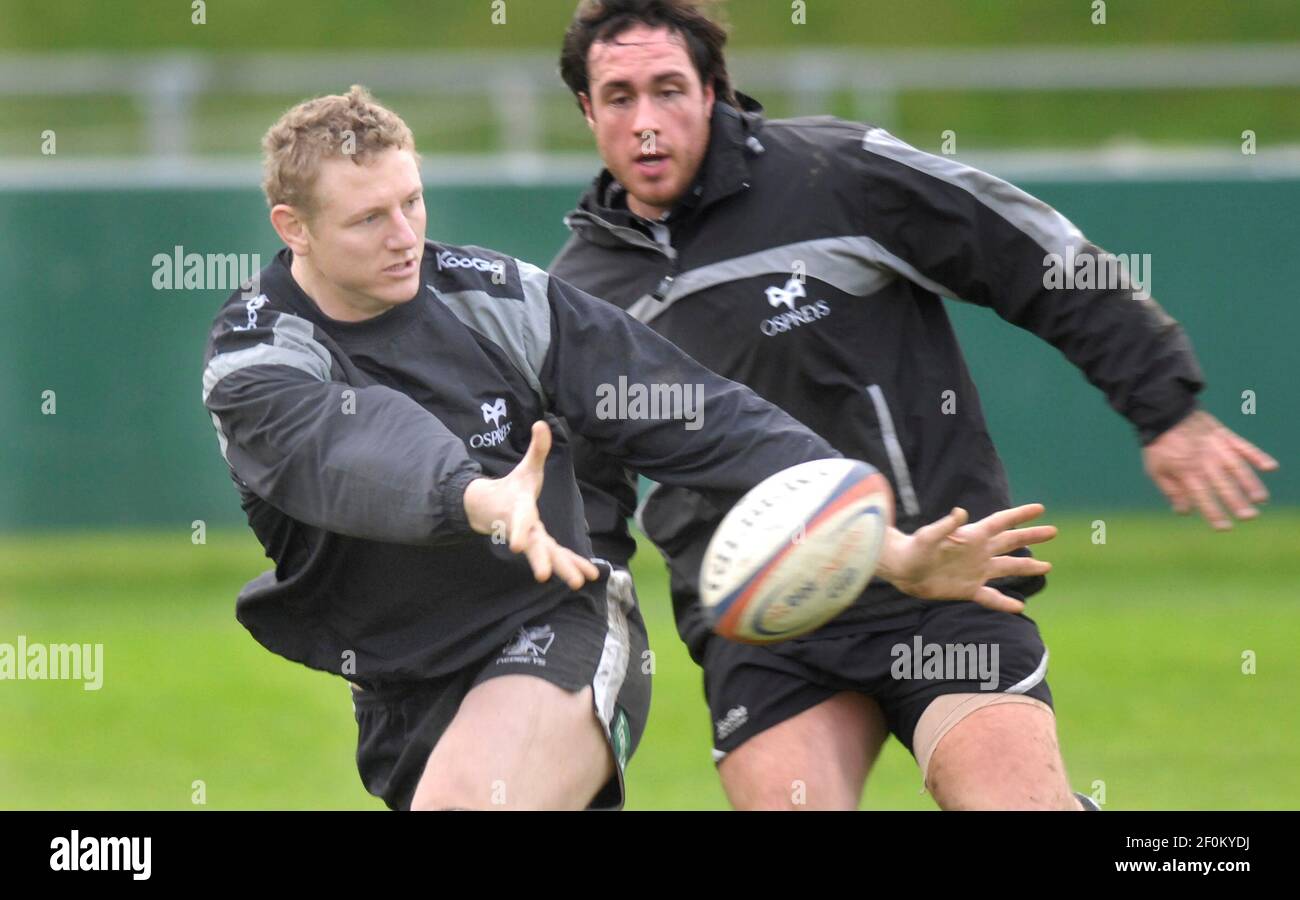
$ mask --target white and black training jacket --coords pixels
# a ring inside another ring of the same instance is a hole
[[[453,247],[427,242],[418,297],[367,321],[349,324],[325,317],[292,278],[287,248],[261,272],[258,296],[231,295],[215,318],[205,356],[203,399],[251,526],[276,567],[246,585],[237,600],[237,617],[265,647],[292,660],[366,684],[439,677],[479,660],[508,641],[520,625],[573,596],[561,581],[537,584],[525,559],[491,536],[470,531],[462,499],[470,479],[504,476],[524,457],[534,420],[559,418],[603,453],[662,482],[706,491],[724,507],[769,475],[792,463],[837,455],[825,442],[744,387],[716,376],[626,314],[522,261],[477,247]],[[538,506],[544,526],[560,544],[590,555],[587,528],[564,429],[556,428]],[[702,404],[691,424],[668,416],[650,418],[610,401],[609,386],[623,383],[697,385]]]
[[[553,274],[622,308],[722,376],[744,383],[825,438],[845,456],[866,460],[888,475],[895,490],[898,526],[907,532],[962,505],[975,520],[1011,503],[1007,480],[985,423],[979,399],[940,296],[982,305],[1055,346],[1149,442],[1191,412],[1203,379],[1183,331],[1154,301],[1140,299],[1134,289],[1048,288],[1045,272],[1050,253],[1081,265],[1116,259],[1093,245],[1060,213],[1002,180],[950,159],[919,151],[878,128],[825,116],[766,122],[757,103],[742,95],[743,111],[716,103],[709,149],[694,187],[665,221],[650,223],[630,213],[622,187],[603,171],[565,222],[573,233],[551,266]],[[688,491],[657,489],[644,504],[641,523],[670,560],[679,630],[698,658],[705,632],[695,607],[694,566],[721,512]],[[578,446],[578,472],[597,553],[624,563],[635,549],[625,526],[636,496],[620,465],[590,448]],[[821,632],[825,636],[867,621],[915,618],[920,603],[877,581],[863,602]],[[1040,590],[1045,580],[1036,576],[999,583],[1024,595]]]

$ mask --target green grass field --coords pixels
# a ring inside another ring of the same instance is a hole
[[[203,23],[197,25],[192,2],[165,4],[135,0],[111,4],[88,4],[78,0],[0,0],[0,48],[146,50],[196,47],[240,52],[268,48],[393,48],[427,50],[513,46],[552,48],[568,23],[578,0],[409,0],[394,0],[362,7],[348,0],[279,0],[275,27],[268,27],[267,7],[258,0],[226,0],[205,3]],[[802,44],[881,46],[993,46],[1064,43],[1098,44],[1271,41],[1300,40],[1300,23],[1292,0],[1195,0],[1110,0],[1105,25],[1093,24],[1093,0],[909,0],[905,3],[870,0],[803,0],[803,16],[796,17],[794,0],[715,0],[731,23],[737,41],[756,48]]]
[[[0,809],[192,809],[193,782],[202,780],[208,808],[381,809],[361,788],[353,763],[355,726],[344,682],[283,660],[260,648],[233,618],[233,599],[241,584],[265,567],[259,548],[246,531],[209,532],[206,545],[193,546],[188,527],[171,534],[111,533],[0,537],[0,642],[103,643],[103,688],[92,692],[70,681],[0,681]],[[1052,652],[1050,674],[1068,770],[1076,789],[1091,791],[1102,781],[1109,809],[1300,809],[1300,722],[1296,638],[1300,633],[1300,510],[1270,509],[1261,520],[1217,536],[1199,522],[1156,513],[1116,515],[1106,520],[1107,544],[1093,545],[1090,520],[1053,518],[1063,531],[1046,556],[1056,564],[1051,587],[1030,605]],[[710,757],[709,726],[698,673],[673,633],[661,563],[649,548],[637,556],[636,579],[657,656],[653,706],[648,732],[629,769],[630,809],[725,809]],[[909,755],[891,740],[868,786],[862,805],[868,809],[933,809]],[[1242,673],[1244,651],[1254,651],[1256,675]]]

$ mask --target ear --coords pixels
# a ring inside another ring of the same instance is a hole
[[[706,116],[711,117],[713,112],[716,96],[713,84],[711,82],[704,87],[703,95],[705,102]]]
[[[308,256],[310,252],[310,232],[304,216],[297,208],[286,204],[277,204],[270,210],[270,220],[273,227],[282,240],[292,251],[295,256]]]
[[[594,119],[592,102],[590,96],[585,92],[578,95],[580,103],[582,107],[583,113],[590,130],[595,131],[596,125]]]

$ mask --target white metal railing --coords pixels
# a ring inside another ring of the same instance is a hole
[[[0,96],[65,96],[113,94],[134,96],[143,112],[149,153],[155,160],[192,161],[195,109],[204,94],[308,96],[362,82],[377,93],[434,91],[478,98],[490,107],[497,126],[497,151],[525,161],[541,158],[545,123],[540,99],[565,95],[554,54],[461,52],[432,54],[295,53],[215,54],[175,53],[120,55],[89,53],[0,55]],[[944,49],[749,51],[732,56],[733,81],[744,91],[791,93],[800,112],[823,112],[831,92],[851,92],[861,117],[890,122],[897,94],[906,90],[1008,90],[1012,91],[1300,87],[1300,44],[1258,45],[1214,45]]]
[[[1300,177],[1300,145],[1282,145],[1248,156],[1229,148],[1195,147],[1164,148],[1117,146],[1088,150],[981,151],[958,154],[957,158],[967,164],[1015,182],[1034,180],[1112,181],[1117,180],[1293,180]],[[39,158],[0,160],[0,192],[15,190],[68,191],[135,188],[255,189],[262,176],[257,159],[234,160],[220,159],[163,160],[111,157],[53,161]],[[422,176],[425,186],[466,185],[582,185],[600,171],[600,157],[590,154],[539,154],[525,159],[513,154],[423,155]]]

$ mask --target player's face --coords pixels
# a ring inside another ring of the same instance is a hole
[[[420,263],[423,255],[426,219],[419,168],[411,152],[389,147],[359,165],[346,158],[332,158],[323,162],[316,186],[317,211],[310,221],[310,263],[330,288],[336,302],[342,303],[358,313],[373,315],[417,297],[420,289]]]
[[[581,98],[605,165],[629,194],[629,206],[640,215],[654,219],[672,207],[693,182],[707,150],[714,97],[712,86],[703,86],[681,35],[667,29],[639,25],[624,32],[610,42],[593,44],[588,56],[589,93]]]

